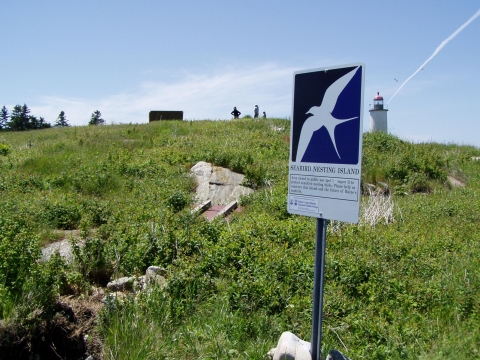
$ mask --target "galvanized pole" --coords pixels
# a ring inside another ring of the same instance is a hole
[[[321,351],[322,329],[322,317],[323,305],[324,283],[325,260],[326,246],[326,230],[327,226],[326,219],[317,218],[315,254],[313,304],[312,319],[312,327],[311,350],[312,360],[320,360]]]

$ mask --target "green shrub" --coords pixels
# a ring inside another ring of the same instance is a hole
[[[25,280],[30,273],[33,265],[40,255],[40,251],[37,236],[33,234],[31,228],[26,224],[24,219],[15,217],[6,216],[6,214],[1,214],[0,219],[0,283],[6,289],[17,295],[22,287]]]
[[[89,284],[84,280],[89,280],[97,284],[105,286],[108,282],[113,271],[107,259],[107,255],[106,242],[98,237],[96,236],[85,236],[82,240],[83,244],[81,246],[75,238],[71,238],[72,251],[74,256],[74,269],[80,273],[81,277],[74,276],[69,279],[74,282],[71,284],[80,288],[84,288]],[[76,283],[75,279],[82,282],[80,283]]]
[[[79,206],[71,199],[63,199],[62,201],[50,202],[46,203],[43,211],[43,215],[51,227],[56,228],[56,229],[71,230],[78,228],[81,218],[81,212]]]
[[[89,226],[96,227],[107,223],[109,218],[112,216],[112,210],[109,203],[107,201],[103,201],[93,198],[89,198],[82,202],[81,209],[81,217],[84,222],[88,223]]]
[[[174,212],[178,212],[185,208],[190,202],[190,196],[187,194],[183,192],[179,191],[175,191],[169,196],[167,200],[167,204]]]
[[[7,156],[10,151],[10,149],[8,145],[2,144],[0,142],[0,155]]]

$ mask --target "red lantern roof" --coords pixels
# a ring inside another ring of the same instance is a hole
[[[383,100],[383,98],[379,93],[378,91],[377,94],[374,98],[374,100]]]

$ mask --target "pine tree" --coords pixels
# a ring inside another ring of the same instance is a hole
[[[38,119],[34,116],[29,114],[30,110],[26,104],[22,106],[18,105],[14,106],[14,107],[10,116],[10,120],[7,124],[9,130],[14,131],[21,131],[38,129],[42,129],[51,127],[51,125],[45,121],[45,119],[41,117]]]
[[[29,120],[27,115],[30,111],[26,105],[22,106],[18,104],[16,105],[15,105],[10,116],[10,121],[8,122],[8,126],[10,130],[15,131],[20,131],[27,130],[28,126]]]
[[[66,118],[64,110],[63,112],[62,110],[59,114],[57,119],[54,125],[54,126],[61,127],[67,127],[69,126],[68,121]]]
[[[0,111],[0,130],[4,130],[7,128],[8,124],[8,111],[6,107],[4,105]]]
[[[51,124],[45,121],[46,120],[42,117],[39,117],[38,121],[37,122],[37,129],[41,129],[50,128],[51,126]]]
[[[101,125],[105,124],[105,120],[101,118],[101,112],[98,110],[96,110],[92,113],[91,118],[88,124],[91,125]]]

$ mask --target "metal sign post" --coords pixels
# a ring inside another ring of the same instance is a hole
[[[365,63],[356,63],[347,65],[328,67],[302,71],[294,73],[289,173],[288,196],[288,213],[317,218],[312,323],[311,354],[313,360],[321,360],[322,321],[326,242],[326,219],[358,223],[361,188],[361,171],[362,149],[364,73]]]
[[[323,295],[324,291],[325,254],[326,252],[326,230],[327,226],[326,219],[317,219],[315,254],[314,283],[312,321],[312,327],[311,350],[312,360],[320,360],[321,351],[322,329]]]

